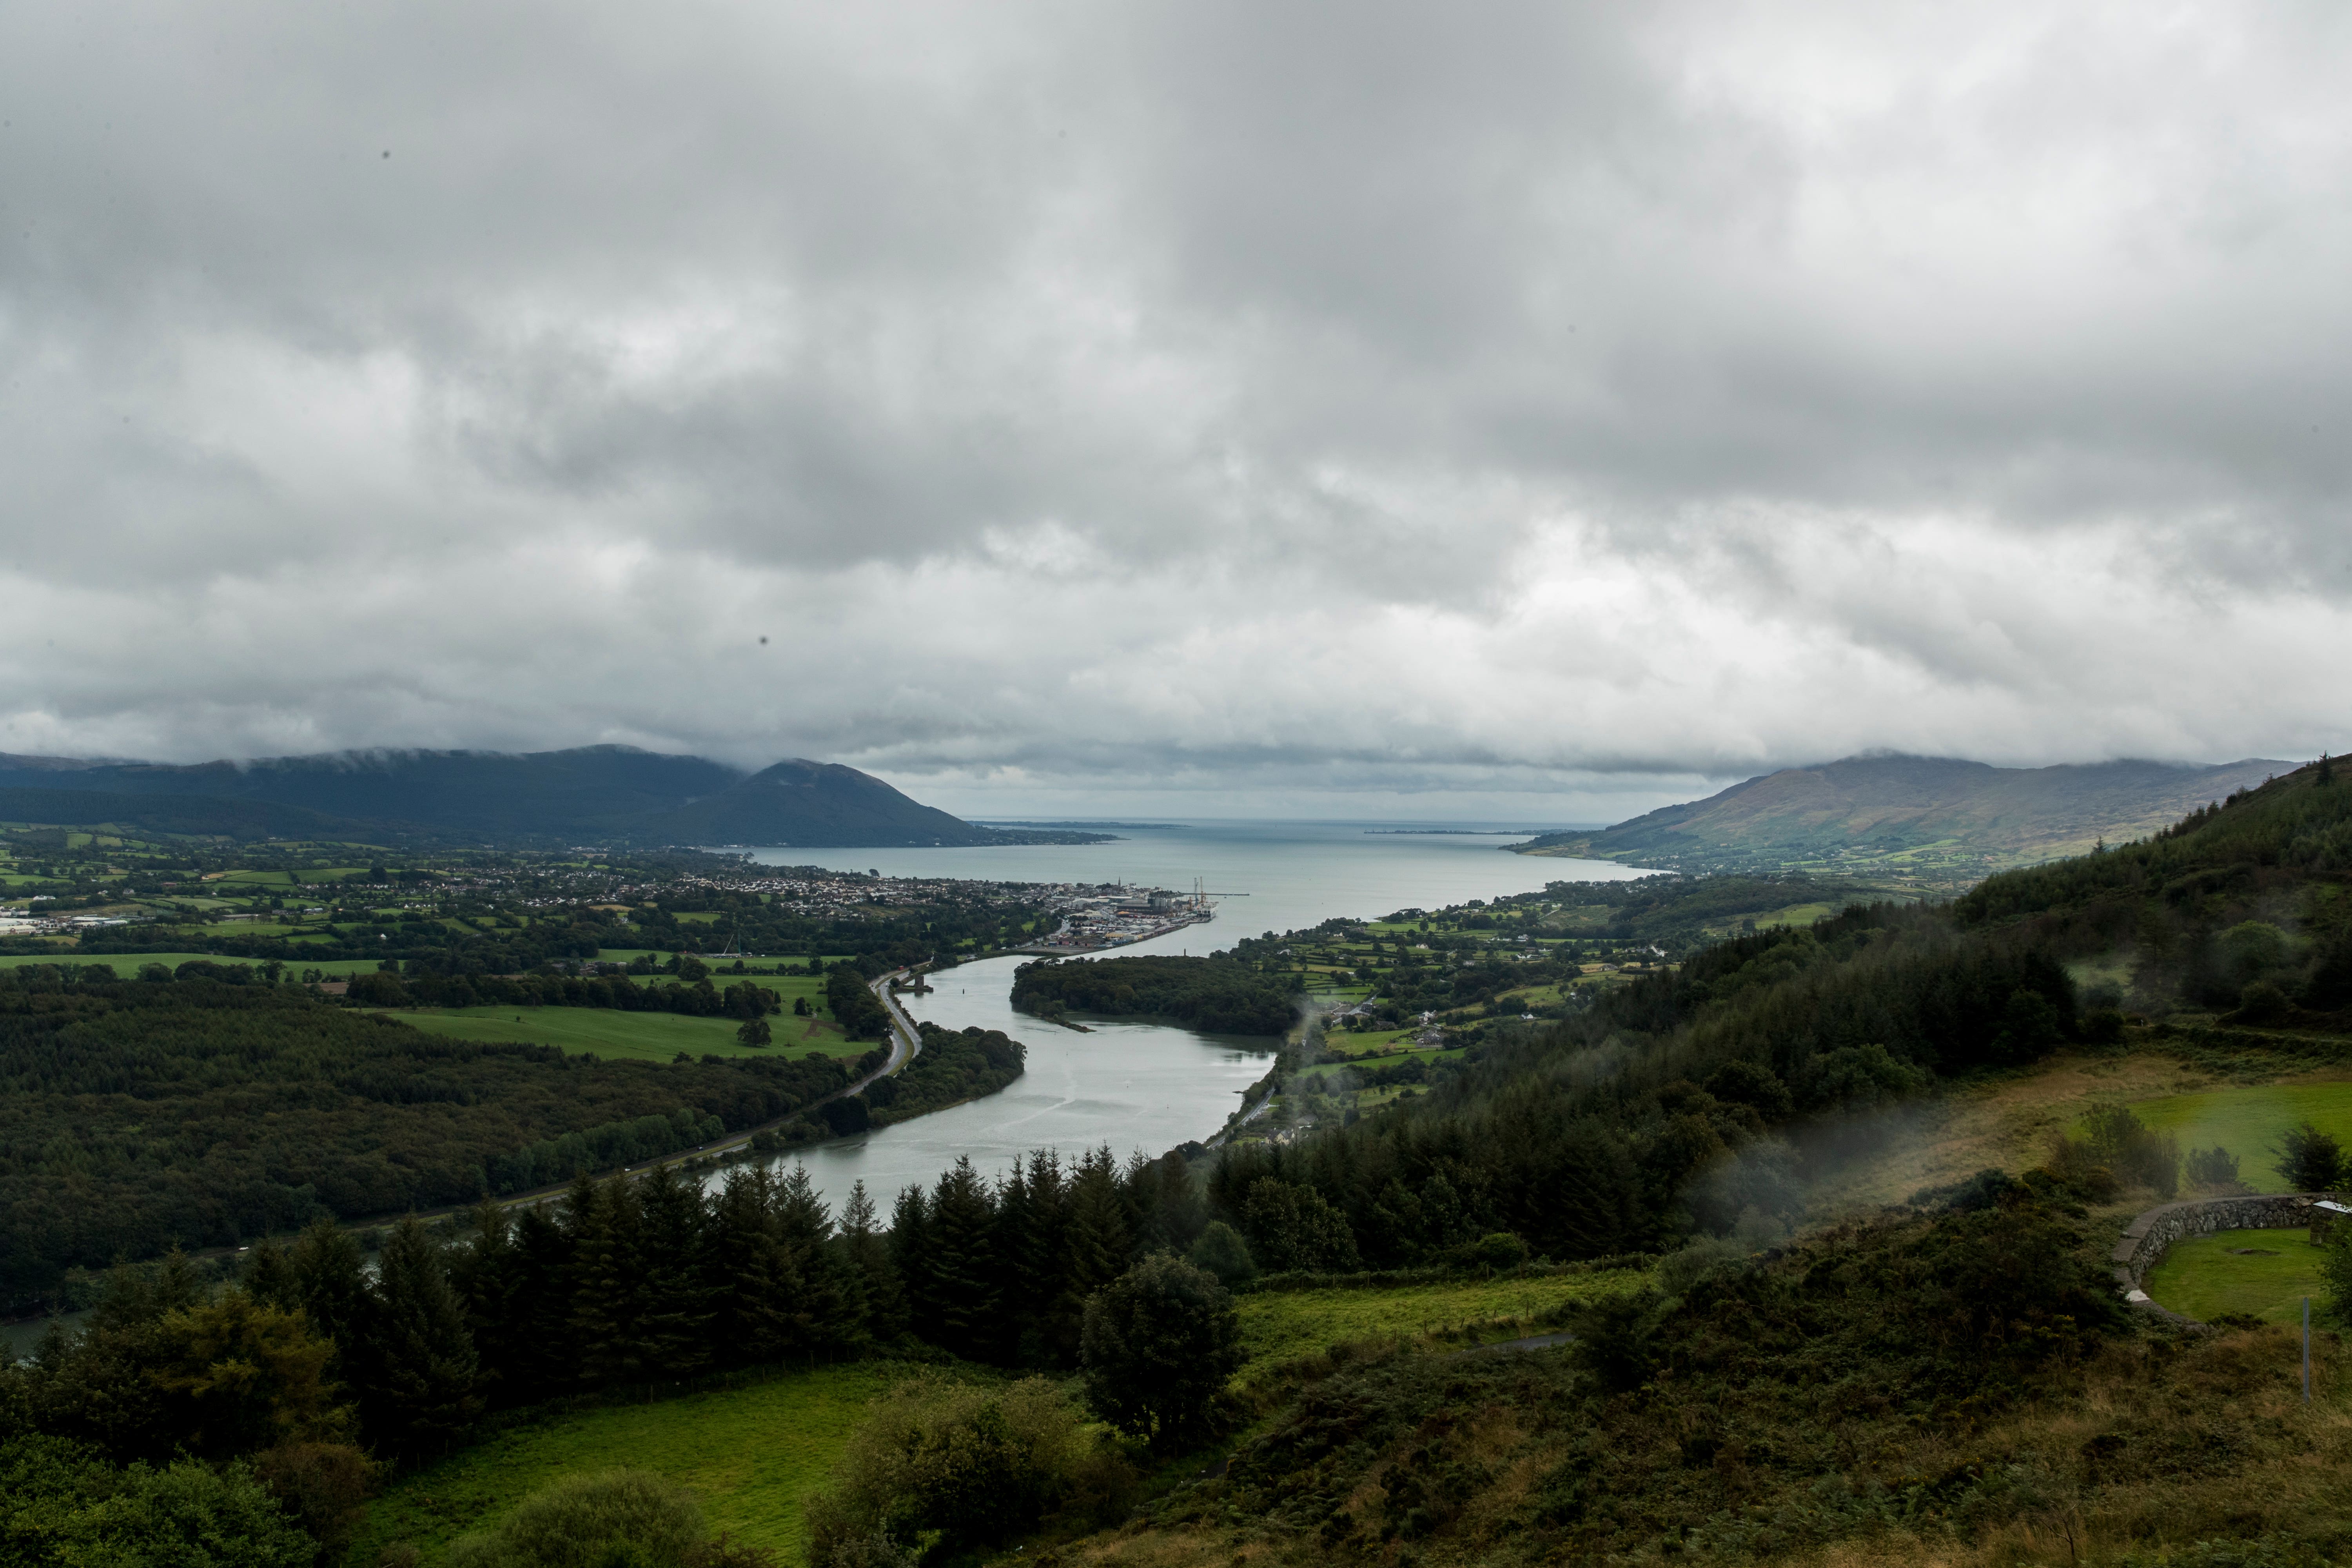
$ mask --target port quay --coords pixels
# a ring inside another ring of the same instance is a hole
[[[1063,956],[1127,946],[1213,920],[1213,903],[1197,884],[1190,895],[1159,889],[1103,889],[1055,898],[1053,906],[1061,921],[1051,936],[1012,951],[1036,955]]]

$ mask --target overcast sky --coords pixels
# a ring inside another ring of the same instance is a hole
[[[383,745],[537,748],[614,741],[760,763],[793,754],[852,763],[950,809],[1609,819],[1769,767],[1885,747],[2011,763],[2307,756],[2346,744],[2352,627],[2352,11],[2332,5],[1285,5],[1276,0],[897,5],[11,0],[0,30],[0,751],[200,759]]]

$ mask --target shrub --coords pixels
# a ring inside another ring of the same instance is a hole
[[[344,1443],[299,1442],[268,1450],[256,1457],[255,1466],[259,1480],[318,1542],[322,1555],[331,1561],[341,1556],[373,1489],[377,1468],[359,1448]]]
[[[2235,1018],[2240,1021],[2255,1024],[2273,1023],[2284,1017],[2291,1008],[2290,999],[2279,986],[2267,980],[2256,980],[2244,986],[2240,994]]]
[[[700,1568],[709,1561],[709,1542],[698,1507],[683,1487],[642,1470],[614,1469],[562,1480],[533,1493],[492,1531],[461,1539],[449,1550],[448,1568],[604,1568],[606,1563],[635,1568]]]
[[[1254,1281],[1259,1270],[1242,1236],[1224,1221],[1213,1221],[1195,1242],[1187,1258],[1194,1267],[1213,1275],[1229,1289]]]
[[[1575,1363],[1609,1392],[1626,1392],[1642,1385],[1663,1359],[1665,1348],[1660,1332],[1675,1303],[1653,1289],[1605,1296],[1580,1305],[1569,1320],[1576,1337],[1572,1349]]]
[[[1510,1232],[1495,1232],[1483,1237],[1461,1249],[1462,1261],[1468,1267],[1492,1270],[1501,1270],[1517,1268],[1528,1261],[1529,1250],[1524,1239]]]
[[[1238,1320],[1229,1295],[1215,1277],[1168,1254],[1150,1257],[1087,1301],[1080,1338],[1087,1400],[1097,1414],[1121,1430],[1160,1445],[1202,1429],[1217,1394],[1241,1362]]]
[[[1132,1483],[1122,1460],[1098,1453],[1086,1433],[1083,1415],[1045,1379],[1033,1377],[1007,1387],[980,1388],[929,1373],[902,1384],[877,1402],[866,1421],[852,1436],[828,1490],[808,1500],[810,1568],[872,1568],[902,1563],[928,1549],[948,1553],[996,1544],[1033,1528],[1054,1510],[1122,1499]]]
[[[317,1548],[240,1461],[217,1470],[188,1458],[158,1469],[141,1463],[116,1471],[91,1449],[62,1438],[34,1436],[0,1444],[0,1536],[7,1563],[73,1564],[235,1563],[240,1568],[309,1568]]]
[[[2039,1173],[2069,1191],[2095,1203],[2108,1203],[2116,1197],[2120,1183],[2112,1169],[2100,1161],[2088,1143],[2060,1135],[2054,1140],[2052,1155]],[[2035,1173],[2027,1173],[2030,1180]]]
[[[2318,1268],[2327,1310],[2332,1319],[2339,1324],[2352,1327],[2352,1226],[2340,1222],[2330,1228],[2328,1242],[2323,1250]]]
[[[2346,1160],[2340,1142],[2334,1135],[2320,1131],[2306,1120],[2283,1135],[2279,1145],[2273,1152],[2277,1157],[2273,1169],[2296,1191],[2327,1191],[2337,1187],[2344,1180]]]
[[[2184,1173],[2189,1184],[2193,1187],[2209,1190],[2233,1190],[2242,1187],[2239,1159],[2219,1145],[2210,1150],[2191,1150],[2184,1160]]]
[[[2158,1133],[2146,1127],[2129,1109],[2119,1105],[2096,1109],[2086,1117],[2086,1142],[2095,1163],[2104,1165],[2120,1179],[2147,1186],[2167,1200],[2175,1197],[2179,1192],[2180,1159],[2176,1141],[2170,1134]]]

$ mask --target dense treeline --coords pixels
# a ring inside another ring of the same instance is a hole
[[[2133,994],[2116,999],[2150,1011],[2172,1005],[2237,1010],[2245,1023],[2344,1025],[2352,1001],[2352,782],[2340,781],[2335,763],[2325,760],[2204,808],[2149,839],[1990,879],[1955,904],[1957,917],[1969,929],[2022,931],[2068,954],[2123,950],[2140,960]]]
[[[1269,1181],[1343,1218],[1349,1246],[1369,1267],[1405,1267],[1502,1230],[1558,1258],[1613,1254],[1662,1244],[1697,1224],[1721,1229],[1748,1207],[1792,1213],[1798,1192],[1788,1152],[1770,1130],[1794,1116],[1897,1100],[1924,1089],[1938,1074],[2031,1061],[2083,1031],[2071,981],[2045,952],[1995,938],[1962,936],[1937,910],[1884,907],[1849,910],[1810,930],[1777,931],[1716,945],[1674,972],[1640,978],[1556,1027],[1512,1030],[1475,1051],[1468,1068],[1439,1076],[1427,1096],[1297,1145],[1243,1144],[1219,1164],[1209,1189],[1217,1209],[1240,1220],[1255,1247],[1275,1246],[1274,1266],[1334,1267],[1349,1248],[1318,1244],[1302,1256],[1280,1225],[1249,1220],[1253,1194]]]
[[[1104,1014],[1168,1017],[1208,1032],[1249,1035],[1282,1035],[1298,1017],[1296,982],[1286,983],[1227,958],[1136,956],[1086,960],[1042,960],[1018,967],[1010,996],[1015,1007],[1042,1016],[1057,1017],[1070,1010]]]
[[[889,1023],[886,1009],[866,984],[882,972],[882,963],[869,956],[863,961],[834,965],[826,975],[826,1004],[835,1021],[851,1038],[882,1039],[888,1034]]]
[[[1704,942],[1706,926],[1818,901],[1832,907],[1869,900],[1877,889],[1851,880],[1792,875],[1654,876],[1611,883],[1549,884],[1543,894],[1522,895],[1507,902],[1523,904],[1543,900],[1570,903],[1583,920],[1569,921],[1566,928],[1580,935],[1589,924],[1598,935],[1612,940],[1657,942],[1677,950]]]
[[[872,1125],[887,1126],[996,1092],[1022,1075],[1025,1067],[1025,1046],[1000,1032],[971,1026],[954,1032],[923,1021],[919,1025],[920,1051],[901,1073],[876,1080],[861,1097],[869,1106]]]
[[[67,1269],[184,1247],[224,1246],[299,1225],[319,1212],[349,1217],[463,1203],[536,1179],[560,1181],[586,1165],[670,1150],[786,1116],[836,1092],[881,1060],[714,1058],[668,1065],[569,1057],[551,1047],[456,1041],[327,1005],[299,987],[226,984],[207,978],[119,981],[105,966],[29,966],[0,973],[0,1294],[14,1301],[53,1293]]]
[[[918,907],[881,906],[854,913],[808,914],[762,901],[757,893],[696,889],[666,893],[654,906],[620,913],[589,905],[500,921],[488,931],[425,910],[383,911],[346,901],[329,910],[327,928],[313,928],[299,940],[208,927],[174,930],[172,946],[228,956],[296,963],[360,957],[398,960],[410,973],[470,978],[530,972],[547,965],[593,960],[601,948],[711,951],[730,944],[751,952],[874,956],[894,968],[961,947],[993,948],[1013,942],[1043,918],[1036,908],[972,901]],[[154,928],[125,925],[89,932],[79,942],[83,953],[134,955],[157,944]],[[114,889],[103,895],[112,900],[125,889]]]
[[[85,1479],[80,1499],[143,1486],[141,1468],[183,1456],[197,1471],[178,1480],[214,1502],[213,1549],[241,1562],[298,1563],[291,1514],[329,1554],[343,1540],[377,1464],[427,1459],[467,1439],[486,1413],[585,1391],[686,1378],[734,1367],[845,1358],[921,1342],[1005,1365],[1066,1370],[1077,1364],[1089,1301],[1146,1256],[1190,1246],[1203,1224],[1199,1193],[1180,1157],[1118,1165],[1106,1150],[1070,1164],[1042,1152],[992,1187],[961,1161],[931,1190],[901,1193],[887,1233],[861,1184],[833,1217],[801,1169],[737,1168],[713,1194],[665,1166],[640,1177],[580,1178],[559,1202],[514,1211],[482,1203],[445,1239],[409,1219],[392,1228],[372,1267],[353,1237],[321,1219],[286,1248],[266,1240],[248,1254],[240,1285],[215,1296],[176,1253],[152,1269],[119,1268],[83,1333],[51,1335],[30,1367],[0,1370],[0,1476],[65,1468]],[[1210,1356],[1203,1370],[1213,1384],[1231,1365]]]

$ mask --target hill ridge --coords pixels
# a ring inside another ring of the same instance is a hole
[[[0,756],[0,792],[41,791],[90,797],[201,799],[283,808],[352,829],[517,841],[583,840],[762,845],[801,847],[885,847],[1100,841],[1102,834],[982,828],[908,796],[886,782],[843,764],[792,758],[755,773],[707,758],[609,742],[540,752],[417,748],[352,748],[328,752],[184,764],[14,755]],[[236,818],[245,826],[266,819]]]
[[[2293,768],[2293,763],[2256,757],[2211,765],[2131,759],[2010,769],[1969,759],[1878,752],[1759,774],[1700,800],[1664,807],[1596,833],[1545,835],[1513,847],[1519,852],[1636,861],[1683,869],[1727,869],[1888,860],[1936,879],[1966,879],[2089,850],[2097,843],[2152,834],[2206,803]]]

